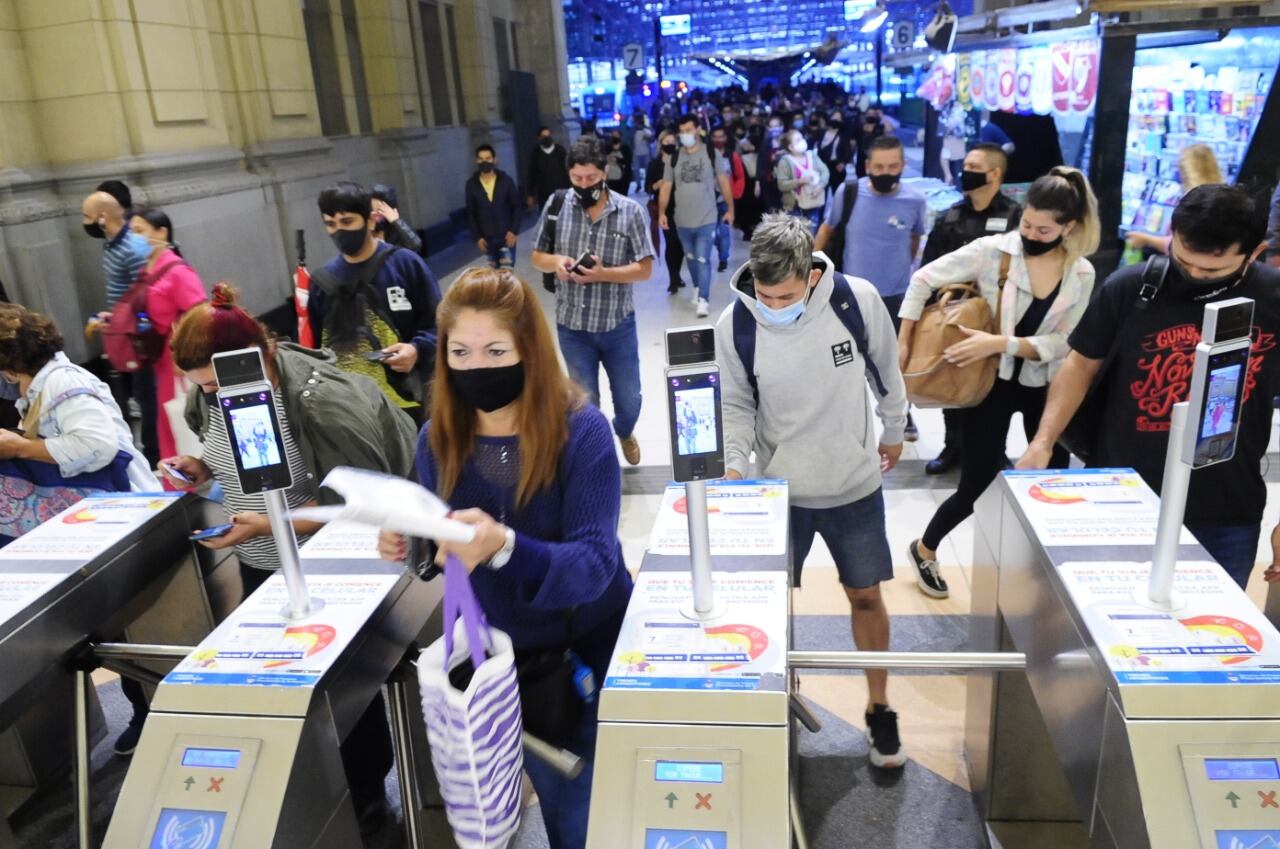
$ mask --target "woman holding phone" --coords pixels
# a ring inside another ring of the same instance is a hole
[[[515,648],[526,730],[547,724],[546,705],[527,697],[541,683],[525,673],[538,658],[589,667],[597,683],[604,680],[632,588],[618,537],[621,477],[609,423],[560,369],[548,326],[534,292],[510,270],[469,269],[448,290],[438,312],[440,342],[429,421],[420,434],[416,465],[420,483],[454,507],[453,518],[476,526],[472,543],[441,543],[436,560],[455,554],[470,572],[472,586],[490,624],[510,635]],[[561,738],[547,741],[570,749],[588,762],[580,777],[569,781],[535,758],[525,759],[525,767],[537,791],[551,849],[581,849],[585,845],[598,708],[593,693],[568,706],[576,716]],[[384,532],[379,549],[388,560],[404,560],[408,552],[404,538]]]
[[[337,500],[319,484],[333,467],[348,466],[403,476],[410,474],[413,455],[413,429],[410,421],[372,380],[337,368],[330,353],[276,342],[259,322],[237,304],[235,289],[224,281],[214,286],[212,301],[189,310],[174,330],[172,341],[174,362],[193,384],[186,407],[186,423],[204,444],[203,458],[183,456],[161,460],[161,469],[176,487],[186,490],[215,479],[225,491],[223,506],[233,527],[223,536],[201,541],[201,545],[214,550],[236,548],[246,597],[259,587],[279,567],[279,554],[268,523],[264,494],[242,492],[234,458],[236,449],[253,456],[258,450],[252,438],[235,445],[215,401],[219,386],[212,362],[214,355],[249,348],[259,348],[273,395],[292,484],[284,495],[290,508]],[[362,834],[374,833],[386,821],[387,807],[383,782],[393,757],[383,701],[379,694],[342,744],[343,759]],[[301,543],[319,528],[314,523],[296,521],[293,525]]]

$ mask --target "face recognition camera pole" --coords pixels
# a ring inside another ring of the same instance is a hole
[[[1244,391],[1249,371],[1253,301],[1244,297],[1206,306],[1201,339],[1197,347],[1193,374],[1188,400],[1174,405],[1161,491],[1161,506],[1150,575],[1145,595],[1139,591],[1138,598],[1144,605],[1163,610],[1176,610],[1184,605],[1172,591],[1191,474],[1196,469],[1230,460],[1234,456]]]
[[[668,367],[665,372],[668,399],[673,479],[684,483],[690,554],[693,606],[682,611],[689,619],[710,620],[724,613],[716,604],[713,590],[707,494],[707,480],[723,478],[725,472],[720,377],[715,360],[714,327],[702,326],[666,331]]]
[[[293,484],[290,473],[272,387],[265,371],[261,353],[256,347],[215,355],[213,365],[220,387],[217,394],[218,414],[223,416],[242,491],[247,494],[260,492],[264,495],[268,518],[290,601],[280,613],[289,620],[303,619],[323,609],[323,601],[309,596],[302,569],[296,536],[290,518],[285,493]]]

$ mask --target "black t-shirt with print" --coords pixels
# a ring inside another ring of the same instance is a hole
[[[1131,466],[1156,492],[1161,486],[1173,405],[1187,399],[1206,303],[1242,296],[1254,299],[1253,342],[1235,459],[1197,471],[1192,475],[1185,520],[1188,527],[1246,525],[1261,521],[1267,496],[1260,465],[1269,442],[1274,397],[1280,393],[1280,352],[1275,351],[1280,330],[1280,272],[1256,262],[1240,284],[1207,301],[1192,301],[1174,281],[1174,270],[1154,302],[1145,311],[1136,307],[1144,266],[1131,266],[1115,272],[1099,290],[1069,340],[1072,349],[1092,359],[1105,359],[1115,339],[1120,348],[1099,389],[1106,399],[1099,443],[1090,464],[1096,467]]]

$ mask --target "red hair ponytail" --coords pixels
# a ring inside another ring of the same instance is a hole
[[[188,311],[174,329],[171,340],[175,365],[184,372],[208,366],[215,354],[252,347],[260,348],[269,371],[273,371],[275,347],[269,331],[238,304],[238,292],[232,284],[224,280],[214,285],[211,300]]]

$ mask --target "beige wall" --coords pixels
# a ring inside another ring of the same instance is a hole
[[[352,0],[365,85],[359,92],[348,43],[343,0],[305,0],[322,11],[334,51],[328,72],[345,118],[320,102],[302,0],[0,0],[0,239],[0,279],[14,298],[55,315],[66,331],[70,354],[89,356],[75,325],[104,304],[100,243],[87,238],[79,225],[82,198],[105,178],[123,179],[133,188],[135,203],[163,207],[171,214],[185,253],[207,283],[226,277],[240,285],[247,306],[259,313],[279,306],[289,297],[295,230],[305,231],[313,266],[334,255],[314,205],[321,187],[338,179],[390,182],[399,188],[402,212],[417,227],[431,228],[460,208],[474,143],[492,141],[513,173],[517,159],[511,127],[503,124],[493,18],[515,23],[522,69],[535,73],[542,121],[557,124],[570,115],[560,0],[438,0],[445,56],[427,61],[417,0]],[[435,126],[430,87],[432,69],[444,77],[454,119],[452,126]],[[444,8],[455,14],[460,86],[455,86]],[[371,132],[360,133],[360,104],[367,103]],[[323,134],[322,114],[333,116],[331,135]],[[459,121],[458,88],[465,105],[465,123]]]

